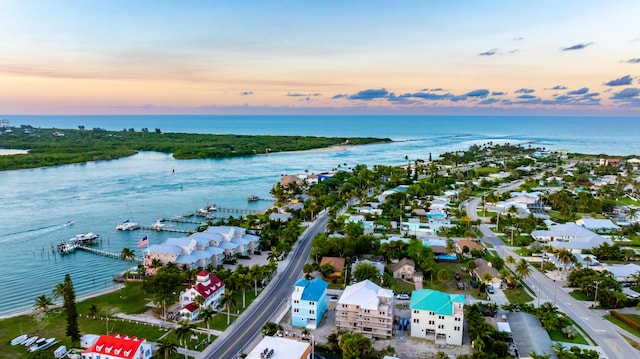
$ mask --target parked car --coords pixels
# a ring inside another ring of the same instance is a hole
[[[465,284],[463,282],[459,281],[457,283],[457,288],[461,290],[464,290],[465,288]]]
[[[472,288],[478,288],[479,285],[477,281],[475,280],[471,280],[470,283]]]
[[[495,292],[494,287],[490,284],[489,283],[486,287],[487,292],[490,294],[494,294]]]
[[[407,293],[402,293],[397,295],[396,294],[396,298],[400,300],[410,300],[410,295]]]

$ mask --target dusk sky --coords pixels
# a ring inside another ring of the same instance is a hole
[[[7,114],[197,114],[496,114],[637,115],[640,111],[640,1],[260,1],[68,0],[0,0],[0,113]]]

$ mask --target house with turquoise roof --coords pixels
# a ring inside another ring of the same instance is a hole
[[[462,345],[465,297],[461,294],[451,294],[429,289],[415,290],[412,293],[410,305],[411,313],[411,336],[435,341],[436,345]]]
[[[303,327],[310,329],[316,329],[327,309],[327,291],[328,283],[320,278],[316,278],[311,280],[303,279],[299,280],[294,286],[294,290],[291,296],[292,326]]]

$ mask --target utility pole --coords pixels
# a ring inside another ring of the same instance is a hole
[[[594,309],[597,305],[597,301],[598,291],[599,285],[601,281],[595,281],[596,287],[594,301],[594,305],[593,303]]]
[[[556,281],[555,279],[553,280],[554,284],[554,299],[553,303],[555,307],[556,301],[556,292],[557,288]]]

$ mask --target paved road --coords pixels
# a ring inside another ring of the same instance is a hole
[[[571,318],[594,340],[609,359],[624,358],[640,358],[640,352],[634,349],[618,332],[616,326],[591,311],[584,303],[577,300],[566,293],[551,279],[534,269],[531,275],[525,279],[525,283],[539,296],[536,304],[546,302],[554,302],[560,311],[566,314]],[[497,238],[486,225],[480,225],[480,229],[484,236],[483,240],[491,241],[500,257],[505,258],[509,255],[513,256],[516,260],[520,259],[519,255]],[[472,219],[477,218],[476,208],[480,201],[478,198],[467,201],[467,213]]]
[[[265,323],[269,321],[275,313],[279,312],[287,302],[290,297],[293,284],[300,278],[303,266],[308,260],[312,239],[318,234],[325,230],[329,216],[323,212],[301,236],[286,260],[280,264],[286,264],[283,268],[279,268],[278,274],[259,297],[230,327],[207,348],[201,354],[198,358],[215,359],[230,359],[237,358],[244,351],[257,335],[261,335],[261,330]]]

